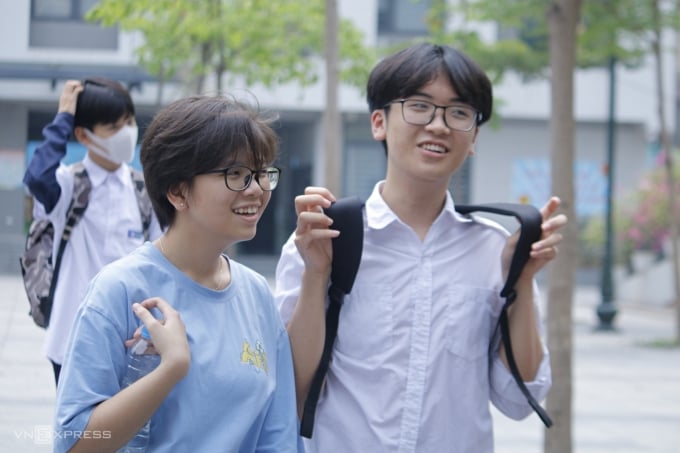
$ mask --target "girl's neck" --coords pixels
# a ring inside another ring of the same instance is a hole
[[[209,248],[203,245],[200,240],[190,240],[179,236],[170,229],[154,242],[163,255],[182,272],[201,285],[217,290],[223,289],[229,284],[231,277],[229,266],[221,251],[213,246]]]

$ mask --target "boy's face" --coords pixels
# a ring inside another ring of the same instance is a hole
[[[447,187],[451,175],[461,167],[468,155],[474,154],[474,145],[478,130],[476,125],[466,132],[449,128],[444,121],[444,109],[436,109],[434,119],[427,125],[414,125],[406,122],[402,113],[403,103],[390,104],[389,110],[379,109],[371,114],[372,135],[378,141],[385,140],[387,145],[387,180],[393,179],[400,184],[421,182],[429,184],[441,184]],[[461,104],[447,77],[439,75],[431,82],[422,87],[407,99],[427,101],[440,106],[448,106],[454,104]]]
[[[136,128],[136,120],[133,114],[128,116],[123,116],[114,123],[99,123],[95,124],[90,132],[86,132],[84,127],[78,126],[74,128],[74,134],[78,141],[90,151],[98,145],[94,142],[97,138],[102,139],[107,139],[122,130],[124,126],[130,126]],[[106,154],[99,152],[88,152],[88,154],[93,161],[102,167],[112,172],[119,167],[120,163],[106,157]],[[90,133],[95,135],[95,137],[88,136]],[[130,150],[132,151],[134,155],[134,150]]]
[[[107,138],[116,133],[126,125],[132,126],[136,126],[136,121],[135,116],[131,115],[129,116],[124,116],[120,118],[114,123],[105,124],[103,123],[98,123],[94,125],[92,132],[101,138]]]

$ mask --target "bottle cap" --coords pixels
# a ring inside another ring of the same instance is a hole
[[[142,327],[141,334],[142,338],[143,338],[146,340],[150,340],[151,338],[150,334],[145,324]]]

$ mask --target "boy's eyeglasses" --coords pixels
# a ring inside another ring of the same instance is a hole
[[[231,190],[238,192],[246,190],[250,185],[254,178],[262,190],[267,191],[272,191],[277,187],[281,170],[276,167],[268,167],[258,170],[253,170],[245,166],[239,165],[206,171],[200,174],[223,173],[226,187]]]
[[[445,106],[441,106],[428,101],[415,99],[399,99],[388,103],[385,107],[398,103],[402,104],[402,116],[405,122],[414,125],[424,126],[430,124],[434,119],[437,109],[444,110],[443,119],[447,127],[454,130],[467,132],[473,129],[477,123],[478,119],[478,112],[474,109],[466,105],[457,104]]]

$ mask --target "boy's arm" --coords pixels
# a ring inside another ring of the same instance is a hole
[[[514,357],[523,380],[527,382],[534,379],[543,358],[543,348],[539,328],[539,322],[534,305],[534,291],[533,280],[537,272],[557,256],[557,245],[561,242],[562,237],[558,230],[566,224],[567,220],[564,215],[553,216],[560,204],[560,200],[553,196],[541,210],[543,218],[541,239],[532,245],[531,254],[515,287],[518,297],[508,309],[508,318],[509,328]],[[513,235],[508,241],[508,245],[504,251],[504,269],[507,269],[517,240],[517,235]],[[499,350],[502,362],[508,367],[508,363],[502,343]]]
[[[37,147],[25,173],[23,181],[33,196],[44,206],[46,213],[51,213],[61,194],[61,189],[56,178],[56,172],[61,160],[65,155],[68,140],[73,128],[77,97],[82,90],[80,83],[76,81],[67,81],[60,97],[58,113],[53,121],[43,129],[44,141]]]
[[[308,187],[303,195],[296,197],[295,203],[298,220],[294,243],[305,265],[301,275],[297,276],[300,280],[300,289],[297,301],[287,326],[293,357],[295,376],[298,413],[302,414],[303,405],[323,351],[325,332],[325,300],[331,268],[332,248],[331,239],[340,233],[336,230],[328,229],[333,221],[323,213],[323,208],[327,208],[335,198],[326,188]]]

